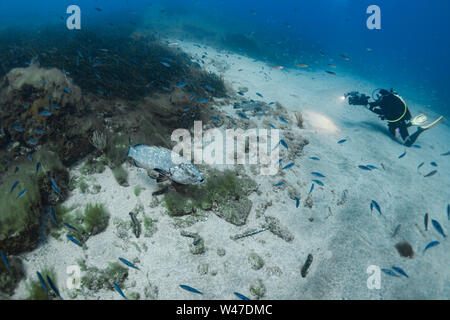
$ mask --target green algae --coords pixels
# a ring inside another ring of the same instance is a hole
[[[30,280],[26,285],[28,295],[26,300],[48,300],[54,297],[54,292],[53,294],[48,284],[46,284],[48,289],[49,295],[46,294],[36,274],[35,276],[36,280]],[[50,277],[56,286],[57,286],[55,274],[54,270],[48,269],[44,269],[40,272],[45,282],[47,281],[46,278],[48,276]]]
[[[137,185],[134,189],[134,193],[138,198],[140,194],[141,194],[142,190],[146,189],[145,188],[138,186]]]
[[[114,177],[120,186],[128,186],[128,173],[122,166],[118,166],[112,170]]]
[[[103,204],[87,204],[85,208],[84,221],[84,230],[90,235],[95,235],[105,231],[109,223],[110,215],[105,208]]]

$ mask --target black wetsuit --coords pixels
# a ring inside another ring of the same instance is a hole
[[[411,125],[410,121],[412,117],[410,112],[404,102],[396,95],[391,93],[382,96],[379,100],[369,103],[369,110],[379,115],[382,120],[388,120],[388,127],[391,134],[395,136],[395,131],[398,127],[402,137],[404,141],[408,138],[409,134],[408,129]]]

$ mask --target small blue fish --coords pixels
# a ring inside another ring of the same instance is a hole
[[[370,205],[371,212],[373,212],[373,202],[371,202]]]
[[[40,283],[43,289],[46,294],[47,296],[48,294],[48,290],[45,282],[42,276],[38,270],[37,272],[36,272]]]
[[[186,107],[182,110],[187,111],[192,108],[191,107],[191,106],[188,106]]]
[[[279,116],[279,119],[284,122],[287,123],[289,123],[288,120],[281,116]]]
[[[430,248],[434,247],[440,244],[441,243],[437,241],[433,241],[429,243],[425,248],[423,252],[423,253]]]
[[[278,187],[283,185],[286,183],[284,182],[280,182],[278,183],[273,185],[274,187]]]
[[[44,131],[39,129],[34,129],[34,131],[36,134],[40,134],[40,135],[44,134]]]
[[[437,170],[434,170],[430,172],[423,177],[430,177],[436,174],[437,172]]]
[[[43,79],[42,82],[43,85],[47,85],[45,84],[47,83],[45,79]]]
[[[448,204],[447,207],[447,215],[449,222],[450,220],[450,204]]]
[[[46,279],[47,277],[47,282],[48,282],[51,288],[55,293],[58,297],[62,299],[62,298],[58,290],[53,282],[49,276],[47,274]]]
[[[242,112],[238,112],[238,114],[241,118],[245,119],[249,119],[249,117],[243,113]]]
[[[281,145],[287,149],[288,149],[288,145],[282,138],[279,142]]]
[[[276,129],[276,128],[273,124],[269,123],[269,126],[274,129]]]
[[[99,74],[95,73],[95,76],[99,79],[101,79],[101,76]]]
[[[404,270],[398,267],[394,266],[392,266],[392,269],[398,273],[406,277],[406,278],[410,278],[409,277]]]
[[[294,164],[296,163],[292,162],[290,163],[281,169],[281,170],[285,170],[290,168],[294,166]]]
[[[378,214],[382,215],[380,207],[378,203],[374,200],[372,200],[373,207],[375,207],[375,209],[380,213]]]
[[[0,257],[1,257],[3,262],[9,273],[11,273],[11,270],[7,260],[6,256],[3,251],[0,251]]]
[[[169,63],[165,62],[159,62],[164,66],[169,68],[170,67],[171,67]]]
[[[195,94],[194,94],[190,96],[190,100],[192,101],[196,96]]]
[[[207,90],[215,92],[214,91],[216,90],[209,85],[207,84],[206,83],[205,87]]]
[[[29,139],[28,142],[29,144],[33,145],[37,144],[37,141],[34,139]]]
[[[449,151],[445,153],[440,154],[442,155],[440,156],[446,156],[450,155],[450,151]]]
[[[64,87],[64,91],[68,93],[71,93],[71,89],[67,87]]]
[[[366,167],[372,170],[378,169],[378,168],[372,165],[367,165]]]
[[[430,165],[436,167],[438,166],[436,162],[430,162]]]
[[[318,172],[311,172],[311,174],[317,177],[324,178],[326,177],[322,174]]]
[[[97,90],[97,92],[99,95],[103,95],[103,91],[101,90]]]
[[[296,208],[298,208],[300,204],[300,199],[297,197],[295,197],[296,203]]]
[[[57,110],[60,109],[60,106],[59,106],[55,104],[51,104],[50,107]]]
[[[314,189],[314,185],[315,187],[314,182],[311,186],[309,193],[311,193]]]
[[[116,291],[125,299],[127,299],[127,298],[124,294],[123,292],[118,285],[114,282],[113,281],[113,285]]]
[[[212,116],[211,119],[217,121],[221,121],[220,118],[219,118],[216,116]]]
[[[314,157],[310,157],[310,159],[318,161],[321,159],[319,157],[313,156]]]
[[[177,84],[177,87],[181,87],[180,88],[185,86],[186,85],[188,84],[185,82],[179,82],[181,83]]]
[[[28,109],[30,106],[28,104],[24,104],[24,109]]]
[[[40,112],[37,114],[40,116],[51,116],[52,114],[51,112],[47,110],[44,110]]]
[[[80,58],[83,58],[83,55],[81,51],[79,50],[77,50],[77,54],[78,54]]]
[[[19,181],[16,181],[12,186],[10,192],[11,193],[12,193],[19,183]]]
[[[31,154],[27,154],[27,158],[32,162],[33,162],[33,158]]]
[[[249,298],[238,292],[234,292],[235,295],[239,298],[243,300],[250,300]]]
[[[38,174],[39,170],[41,166],[41,164],[39,161],[36,165],[36,169],[35,174]]]
[[[21,132],[25,131],[24,130],[21,126],[20,124],[15,124],[13,127],[14,131]]]
[[[424,223],[425,231],[428,231],[428,227],[429,215],[427,212],[424,216]]]
[[[60,191],[55,180],[53,180],[55,179],[51,177],[51,179],[50,177],[51,183],[54,188],[53,188],[56,192],[57,193],[60,195]]]
[[[127,260],[123,258],[120,258],[118,259],[126,265],[137,270],[141,270],[133,264]]]
[[[60,196],[61,196],[60,190],[59,189],[56,185],[52,185],[52,189]]]
[[[419,149],[422,147],[419,145],[414,145],[411,147],[417,148],[415,149]]]
[[[186,285],[180,285],[181,288],[188,291],[199,294],[203,294],[203,293],[194,288],[191,287]]]
[[[433,226],[439,234],[440,233],[445,239],[446,237],[446,236],[441,226],[438,221],[437,221],[433,219],[431,221]]]
[[[96,62],[91,66],[95,68],[96,67],[101,65],[101,62]]]
[[[17,199],[21,198],[27,191],[26,189],[25,189],[21,191],[16,198]]]
[[[387,269],[382,269],[380,270],[387,274],[393,277],[400,277],[392,271],[393,270]]]
[[[64,225],[68,228],[78,232],[78,229],[77,229],[71,225],[67,223],[64,223]]]
[[[52,221],[59,227],[60,227],[60,225],[57,221],[55,212],[53,207],[51,205],[49,210]]]
[[[14,172],[15,174],[19,171],[19,167],[16,167]]]
[[[406,151],[399,156],[398,157],[399,159],[403,158],[406,154]]]
[[[263,95],[257,92],[256,91],[256,95],[262,98],[263,98]]]
[[[342,139],[337,142],[338,144],[342,144],[348,140],[346,139]]]
[[[198,99],[197,102],[201,103],[209,101],[209,99],[207,98],[201,98],[203,99]]]
[[[418,169],[419,169],[423,166],[425,162],[423,162],[419,164],[417,168]]]
[[[69,240],[76,244],[77,246],[82,247],[82,246],[75,238],[70,235],[67,235],[68,240]]]
[[[358,169],[359,168],[363,170],[370,171],[372,170],[367,166],[362,165],[358,165]]]
[[[311,180],[315,183],[316,183],[321,186],[324,186],[324,183],[322,181],[318,180]]]

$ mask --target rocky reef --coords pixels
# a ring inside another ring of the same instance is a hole
[[[252,207],[252,203],[248,196],[257,190],[257,185],[253,180],[246,176],[237,176],[236,172],[228,170],[222,172],[216,169],[210,169],[206,174],[206,183],[201,186],[177,186],[164,195],[164,199],[169,215],[174,216],[180,216],[187,215],[201,211],[212,211],[218,216],[228,222],[239,226],[245,224]]]

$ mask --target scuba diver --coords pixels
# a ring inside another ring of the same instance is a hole
[[[355,91],[350,92],[344,95],[345,98],[349,97],[349,105],[362,105],[368,107],[369,110],[379,115],[380,119],[388,121],[388,127],[391,134],[397,138],[401,136],[403,140],[403,144],[408,147],[412,146],[422,132],[435,126],[444,118],[441,116],[433,122],[427,125],[425,125],[427,118],[423,113],[413,118],[404,100],[392,89],[389,91],[385,89],[376,89],[372,94],[373,102],[369,102],[370,97]],[[412,126],[418,126],[417,131],[410,135],[407,129]],[[374,93],[378,91],[376,99],[374,97]]]

